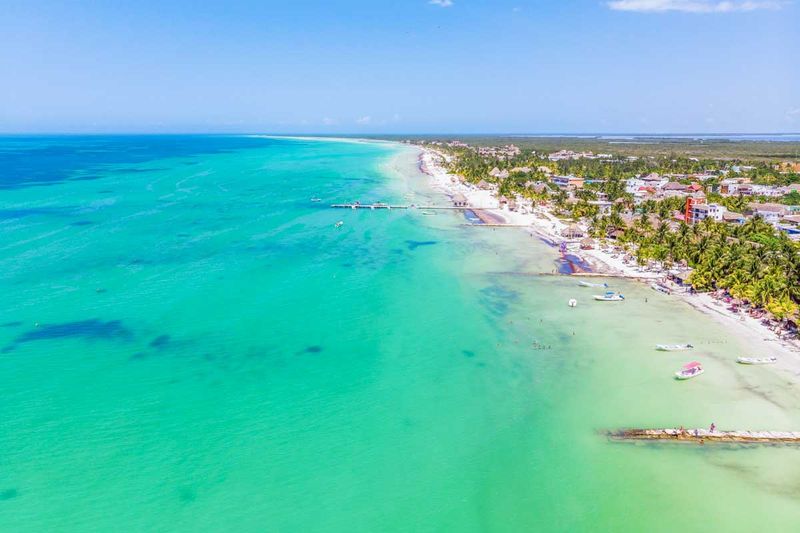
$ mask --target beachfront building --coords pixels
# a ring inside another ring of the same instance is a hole
[[[752,184],[752,194],[756,196],[762,196],[775,198],[783,196],[785,193],[783,187],[772,186],[768,185],[764,185]]]
[[[625,192],[629,194],[634,194],[641,188],[645,186],[643,181],[639,178],[629,178],[626,182]]]
[[[464,207],[468,206],[468,201],[466,197],[462,194],[460,193],[456,193],[455,195],[454,193],[452,200],[454,207]]]
[[[630,194],[632,194],[634,198],[634,205],[639,205],[644,202],[648,200],[653,200],[657,199],[657,192],[655,188],[642,186]]]
[[[740,189],[742,186],[749,182],[749,180],[745,181],[744,179],[738,178],[728,178],[720,181],[719,188],[719,193],[724,196],[729,196],[741,194]]]
[[[555,176],[551,177],[551,181],[560,188],[565,189],[579,189],[583,188],[584,182],[583,178],[570,175],[565,176]]]
[[[751,216],[760,216],[767,222],[776,226],[782,218],[789,214],[789,211],[785,205],[774,203],[750,203],[748,207],[747,214]]]
[[[584,231],[576,224],[572,224],[566,228],[562,229],[562,236],[569,239],[573,239],[582,238],[584,235]]]
[[[661,190],[668,182],[667,177],[658,175],[657,173],[653,173],[643,176],[639,176],[626,180],[626,191],[630,194],[634,194],[643,187],[649,189],[656,191]]]
[[[708,204],[706,203],[693,203],[689,211],[689,218],[688,223],[693,224],[697,223],[707,218],[711,219],[718,222],[723,220],[724,214],[728,211],[725,207],[715,203]]]
[[[746,217],[742,214],[729,211],[724,212],[722,217],[722,221],[726,223],[742,225],[746,221]]]
[[[677,182],[670,182],[663,186],[662,191],[662,195],[666,198],[678,196],[684,196],[690,192],[691,192],[688,185],[681,184]]]

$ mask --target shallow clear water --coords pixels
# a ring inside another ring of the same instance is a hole
[[[416,170],[416,152],[393,144],[210,137],[0,138],[0,391],[0,530],[17,531],[623,531],[794,530],[800,522],[800,449],[610,444],[598,430],[629,426],[706,426],[712,422],[723,428],[800,429],[794,377],[732,363],[742,348],[716,324],[677,301],[634,283],[614,282],[628,298],[623,304],[595,303],[571,278],[536,275],[556,268],[554,250],[518,230],[465,227],[458,212],[424,216],[415,211],[331,210],[333,201],[443,202]],[[670,379],[679,365],[694,358],[705,362],[706,374],[683,384]],[[689,341],[699,346],[692,355],[654,352],[655,343]],[[573,296],[581,303],[573,310],[565,304]]]

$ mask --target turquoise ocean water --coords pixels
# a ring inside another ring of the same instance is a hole
[[[536,275],[556,268],[554,251],[520,230],[465,227],[459,212],[425,216],[418,211],[331,210],[331,201],[445,202],[416,168],[417,152],[401,145],[244,137],[0,137],[0,531],[476,531],[796,531],[800,522],[800,449],[611,444],[599,430],[629,426],[692,426],[800,430],[796,377],[732,364],[744,348],[706,317],[639,284],[615,282],[628,298],[622,305],[596,303],[571,278]],[[689,382],[675,383],[671,373],[691,357],[705,362],[707,374]],[[655,343],[687,341],[698,345],[692,356],[654,352]],[[573,310],[565,304],[573,296],[581,303]]]

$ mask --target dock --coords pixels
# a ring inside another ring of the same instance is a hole
[[[396,209],[408,209],[431,210],[476,210],[497,209],[497,207],[484,207],[462,206],[450,206],[428,205],[400,204],[395,205],[379,203],[369,204],[351,203],[330,204],[330,208],[345,209],[383,209],[387,210]]]
[[[791,444],[800,445],[800,432],[762,431],[726,431],[716,430],[712,432],[708,429],[688,429],[667,428],[663,429],[626,429],[605,432],[611,440],[626,441],[665,441],[695,443],[699,444],[710,443],[735,443],[758,444]]]
[[[478,227],[500,227],[523,228],[530,228],[532,225],[520,224],[514,224],[492,223],[465,223],[461,226]]]

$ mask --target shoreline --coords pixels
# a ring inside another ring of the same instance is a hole
[[[568,239],[563,236],[563,231],[567,229],[568,225],[541,206],[527,205],[521,206],[526,212],[515,212],[501,206],[494,193],[488,190],[482,190],[464,183],[441,166],[438,160],[447,159],[445,155],[428,148],[417,147],[421,150],[419,165],[420,171],[430,177],[432,187],[452,199],[457,194],[462,194],[467,200],[469,205],[477,205],[483,208],[473,210],[483,212],[509,226],[521,226],[530,233],[541,238],[551,245],[557,247],[562,243],[577,244],[576,239]],[[570,252],[592,267],[591,274],[655,281],[664,277],[663,273],[644,271],[636,266],[624,262],[623,254],[598,248]]]
[[[441,164],[448,156],[429,148],[416,146],[420,151],[418,166],[420,171],[429,177],[431,187],[452,199],[457,194],[461,194],[467,199],[468,205],[478,205],[487,209],[476,209],[475,213],[483,220],[480,211],[493,218],[502,220],[504,225],[517,226],[533,235],[537,236],[550,246],[557,247],[566,242],[575,242],[564,237],[561,232],[569,226],[541,206],[524,206],[527,212],[513,212],[501,206],[499,200],[492,191],[480,189],[464,182],[458,177],[449,173]],[[707,316],[722,326],[750,349],[758,347],[752,354],[735,354],[751,356],[779,356],[779,361],[771,366],[774,371],[790,372],[795,376],[800,376],[800,345],[795,341],[785,339],[753,317],[735,313],[709,293],[689,293],[670,282],[671,294],[687,306]],[[598,248],[568,252],[591,267],[591,272],[575,272],[563,275],[620,278],[649,284],[664,279],[666,273],[647,271],[624,261],[624,253],[616,253]]]

